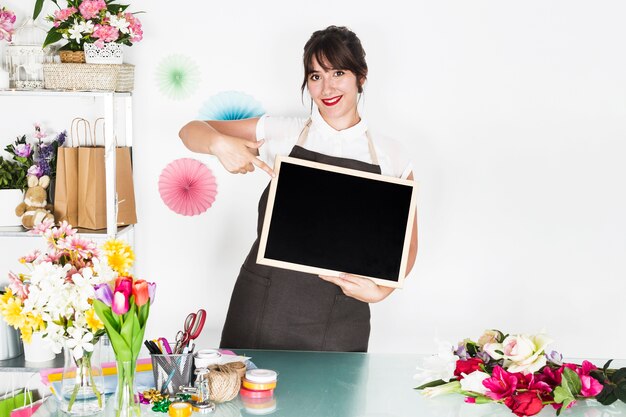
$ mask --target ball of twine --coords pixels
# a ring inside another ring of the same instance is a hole
[[[226,364],[224,365],[216,365],[209,367],[210,372],[209,375],[210,399],[215,402],[220,403],[229,401],[236,397],[239,392],[241,382],[241,378],[238,370],[239,366],[234,366],[230,364]],[[243,370],[245,371],[245,364]]]

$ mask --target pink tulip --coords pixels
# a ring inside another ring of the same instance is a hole
[[[124,314],[128,311],[130,307],[129,302],[130,297],[132,293],[132,278],[128,277],[118,277],[116,280],[112,306],[112,311],[116,314],[120,315]]]
[[[114,294],[112,306],[112,310],[115,314],[122,315],[126,313],[130,309],[129,302],[129,298],[122,293],[116,291]]]

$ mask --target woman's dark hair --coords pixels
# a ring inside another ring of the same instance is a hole
[[[312,62],[314,57],[319,64],[324,70],[328,70],[332,68],[337,69],[348,70],[355,74],[357,81],[358,92],[362,93],[362,82],[367,76],[368,70],[365,58],[365,52],[359,39],[354,32],[345,27],[330,26],[325,29],[314,32],[311,37],[304,46],[303,61],[304,67],[304,79],[301,88],[303,94],[306,86],[309,75],[313,72],[313,67]]]

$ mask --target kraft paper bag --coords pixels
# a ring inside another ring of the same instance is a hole
[[[85,130],[85,141],[88,129],[88,122],[80,118],[75,118],[72,122],[70,130],[70,136],[66,146],[58,148],[55,185],[55,192],[53,205],[55,221],[58,223],[65,221],[74,226],[78,225],[78,148],[74,147],[80,143],[79,130],[79,126],[82,124]]]
[[[78,147],[78,227],[95,230],[98,229],[106,228],[106,193],[105,170],[105,151],[104,147]]]
[[[131,147],[116,147],[116,184],[118,211],[117,216],[117,222],[119,226],[137,223],[136,209],[133,178],[132,171]]]
[[[100,146],[92,146],[88,147],[79,147],[78,152],[78,226],[83,228],[96,230],[106,228],[106,210],[105,148]],[[118,226],[137,223],[132,172],[131,147],[116,147],[116,186],[118,210],[117,221]],[[98,120],[94,126],[94,136],[93,143],[95,143],[95,132]]]

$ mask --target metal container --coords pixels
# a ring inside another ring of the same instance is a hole
[[[7,324],[4,320],[0,319],[0,360],[5,360],[14,358],[21,355],[23,352],[22,344],[17,330]]]

